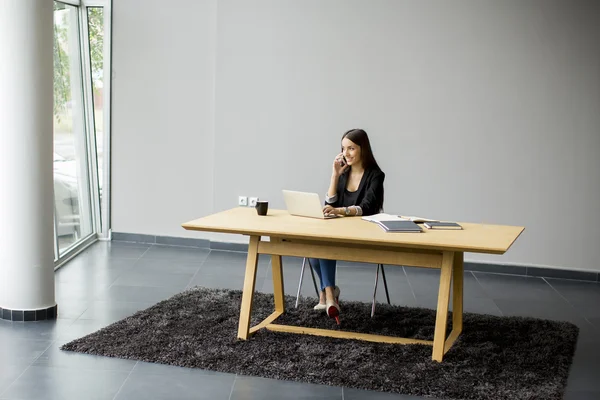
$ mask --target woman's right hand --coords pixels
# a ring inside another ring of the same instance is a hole
[[[342,153],[339,153],[335,158],[333,164],[333,173],[334,175],[339,177],[348,167],[348,166],[345,161]]]

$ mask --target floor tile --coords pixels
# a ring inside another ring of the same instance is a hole
[[[146,399],[167,400],[176,399],[180,400],[215,399],[228,399],[235,379],[235,375],[227,374],[212,374],[199,370],[181,368],[177,370],[161,368],[151,369],[146,368],[145,372],[137,369],[131,374],[116,397],[115,400],[125,400]]]
[[[159,259],[143,258],[136,261],[132,272],[156,273],[155,272],[161,273],[186,274],[195,274],[201,267],[202,263],[194,262],[186,260],[168,259],[167,260]]]
[[[439,291],[440,270],[421,268],[406,268],[406,273],[411,286],[414,292],[417,297],[433,297],[437,298]],[[465,271],[463,278],[463,292],[465,297],[480,298],[488,298],[488,296],[481,285],[478,280],[470,271]]]
[[[168,298],[169,298],[182,291],[175,287],[161,287],[139,286],[132,286],[112,285],[111,287],[97,295],[95,300],[107,300],[125,302],[157,303]]]
[[[84,268],[60,268],[55,274],[55,282],[61,285],[68,285],[72,286],[79,285],[109,286],[125,272],[133,268],[133,263],[125,267],[115,268],[84,270]]]
[[[598,332],[600,336],[600,317],[587,317],[586,319],[594,326],[598,329]]]
[[[61,368],[37,366],[31,366],[0,395],[0,399],[15,400],[37,400],[41,399],[48,400],[112,400],[130,372],[107,370],[85,370],[73,368]]]
[[[600,369],[600,336],[589,332],[580,332],[568,380],[567,389],[574,391],[585,391],[600,392],[600,382],[598,372]]]
[[[565,301],[543,278],[495,274],[489,274],[477,272],[472,272],[489,298],[507,300],[519,300],[552,301]]]
[[[81,282],[76,284],[56,282],[55,285],[55,294],[56,300],[59,305],[59,313],[61,308],[60,304],[66,303],[70,303],[71,309],[76,308],[75,306],[79,303],[93,300],[99,293],[107,290],[110,286],[110,284],[102,283],[102,284],[91,281]]]
[[[4,339],[19,338],[23,339],[40,340],[52,341],[59,337],[61,333],[69,330],[75,319],[57,319],[55,320],[32,321],[26,322],[13,322],[4,320],[0,321],[0,342]]]
[[[113,258],[123,258],[136,259],[142,256],[150,249],[151,245],[134,243],[116,242],[98,242],[85,250],[76,257],[81,259],[106,257]]]
[[[553,279],[545,278],[550,286],[554,288],[557,292],[571,304],[583,315],[590,318],[600,318],[600,283]]]
[[[596,282],[591,282],[570,280],[566,280],[550,278],[545,278],[548,283],[569,301],[574,303],[581,302],[591,302],[600,304],[600,283]]]
[[[13,383],[20,376],[29,368],[29,365],[7,365],[0,361],[0,394]]]
[[[425,398],[418,396],[405,395],[392,393],[378,392],[364,390],[344,388],[343,391],[344,396],[343,399],[346,400],[420,400]],[[427,400],[435,400],[437,399],[428,396]]]
[[[160,272],[146,272],[142,270],[134,269],[121,275],[113,284],[119,286],[134,286],[157,287],[165,287],[183,290],[189,283],[194,276],[194,273],[182,273]]]
[[[153,245],[143,254],[142,259],[152,259],[173,260],[194,262],[201,263],[205,261],[211,250],[206,249],[187,247],[166,246],[160,245]]]
[[[55,342],[41,355],[37,358],[33,364],[35,366],[57,367],[64,368],[72,368],[84,370],[110,370],[128,372],[132,371],[137,362],[134,360],[128,360],[110,357],[102,357],[74,352],[60,350],[60,347],[69,341],[63,339]]]
[[[215,250],[211,250],[208,256],[205,261],[206,263],[227,264],[241,265],[245,267],[246,262],[247,258],[247,253]],[[266,255],[262,254],[264,255],[259,255],[259,264],[269,264],[271,259],[270,255]]]
[[[242,290],[245,277],[245,273],[246,267],[245,262],[245,258],[241,257],[240,253],[234,252],[216,251],[212,250],[208,260],[203,263],[200,269],[195,275],[187,287],[202,286],[212,288],[225,288],[237,290]],[[260,291],[267,275],[267,272],[271,270],[269,260],[265,258],[257,264],[255,290]]]
[[[82,337],[97,331],[115,321],[98,320],[88,319],[77,319],[70,325],[68,330],[61,331],[56,340],[67,341],[74,340]]]
[[[87,310],[81,315],[80,319],[87,319],[96,320],[107,323],[112,323],[132,315],[136,312],[150,307],[156,303],[149,302],[125,302],[109,300],[111,301],[100,300],[92,302]]]
[[[302,271],[301,264],[287,264],[283,263],[283,275],[285,279],[299,280],[300,275]],[[272,272],[272,265],[268,264],[270,265],[258,270],[260,271],[264,271],[264,277],[269,280],[271,280],[273,275]],[[307,264],[304,271],[304,279],[310,279],[310,270]],[[318,277],[315,273],[315,279],[319,280]]]
[[[599,303],[583,302],[578,302],[574,303],[572,302],[568,302],[576,309],[578,313],[591,320],[592,319],[597,320],[600,316],[600,308]]]
[[[86,311],[89,306],[89,304],[94,298],[76,301],[60,297],[62,298],[57,298],[58,315],[58,319],[61,320],[61,319],[74,320],[78,318]]]
[[[596,400],[600,399],[600,391],[582,391],[570,390],[566,390],[564,395],[563,400]]]
[[[585,318],[577,313],[576,309],[565,301],[556,301],[548,302],[540,300],[529,300],[525,301],[519,300],[498,299],[493,300],[505,316],[526,316],[554,320],[561,321],[567,321],[575,323],[581,323],[585,322]]]
[[[342,391],[341,387],[337,387],[322,385],[318,385],[288,381],[278,380],[255,377],[237,376],[230,399],[233,400],[248,400],[252,399],[261,400],[277,400],[281,399],[283,394],[287,393],[288,398],[309,400],[314,399],[342,399]]]
[[[240,277],[245,277],[246,265],[245,263],[236,263],[216,261],[207,261],[202,264],[198,273],[204,275],[226,275]],[[267,276],[271,277],[271,267],[269,263],[258,263],[257,268],[257,277],[263,278]],[[284,269],[285,274],[287,274],[287,269]]]
[[[500,308],[499,308],[494,300],[485,298],[467,297],[463,298],[463,311],[468,313],[485,314],[497,316],[502,316],[503,314]],[[428,309],[437,310],[438,297],[420,296],[418,294],[417,299],[419,307],[428,308]],[[449,311],[452,311],[453,307],[452,298],[449,307]]]
[[[244,277],[243,275],[213,274],[206,274],[198,273],[190,282],[187,287],[201,286],[203,287],[219,289],[243,290]],[[255,285],[255,290],[259,291],[263,284],[264,278],[257,277]]]
[[[284,276],[284,283],[283,281],[285,295],[291,296],[295,298],[297,294],[299,281],[295,279]],[[261,280],[260,279],[261,285],[257,285],[257,291],[270,294],[274,293],[274,289],[273,282],[271,277],[268,277]],[[305,280],[303,283],[301,290],[301,296],[316,298],[317,296],[313,286],[312,281],[309,282]],[[244,282],[241,279],[240,282]],[[259,281],[257,279],[257,284]]]
[[[2,341],[2,357],[0,357],[0,365],[10,365],[17,366],[30,365],[49,348],[53,341],[54,340],[32,339],[9,335],[2,331],[1,343]]]
[[[72,269],[75,270],[91,271],[89,270],[97,271],[107,269],[115,269],[132,267],[139,258],[140,257],[123,258],[104,256],[95,256],[88,254],[80,254],[63,265],[56,271],[57,274],[65,272]]]

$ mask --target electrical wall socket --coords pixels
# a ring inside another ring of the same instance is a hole
[[[247,196],[239,196],[238,201],[238,205],[241,206],[247,206],[248,200]]]
[[[249,199],[248,206],[251,207],[255,207],[257,203],[258,199],[257,197],[250,197]]]

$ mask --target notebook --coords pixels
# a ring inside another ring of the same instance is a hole
[[[426,228],[430,229],[434,229],[455,230],[459,230],[463,229],[462,226],[457,223],[453,222],[426,222],[423,224]]]
[[[396,221],[375,221],[387,232],[423,232],[422,228],[413,221],[401,220]]]

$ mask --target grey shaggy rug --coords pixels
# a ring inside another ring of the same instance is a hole
[[[195,287],[91,334],[63,345],[62,350],[270,378],[450,399],[562,399],[579,329],[571,323],[516,317],[501,317],[464,313],[464,332],[440,364],[431,360],[432,347],[421,345],[398,345],[272,332],[262,329],[248,341],[238,341],[236,337],[242,291],[210,289]],[[377,333],[432,340],[434,331],[435,310],[379,305],[375,317],[370,319],[370,303],[342,302],[342,329],[361,332]],[[276,321],[282,324],[338,329],[334,321],[313,310],[314,298],[302,299],[298,309],[293,308],[294,298],[286,297],[287,312]],[[273,311],[273,295],[256,293],[254,298],[253,325]]]

